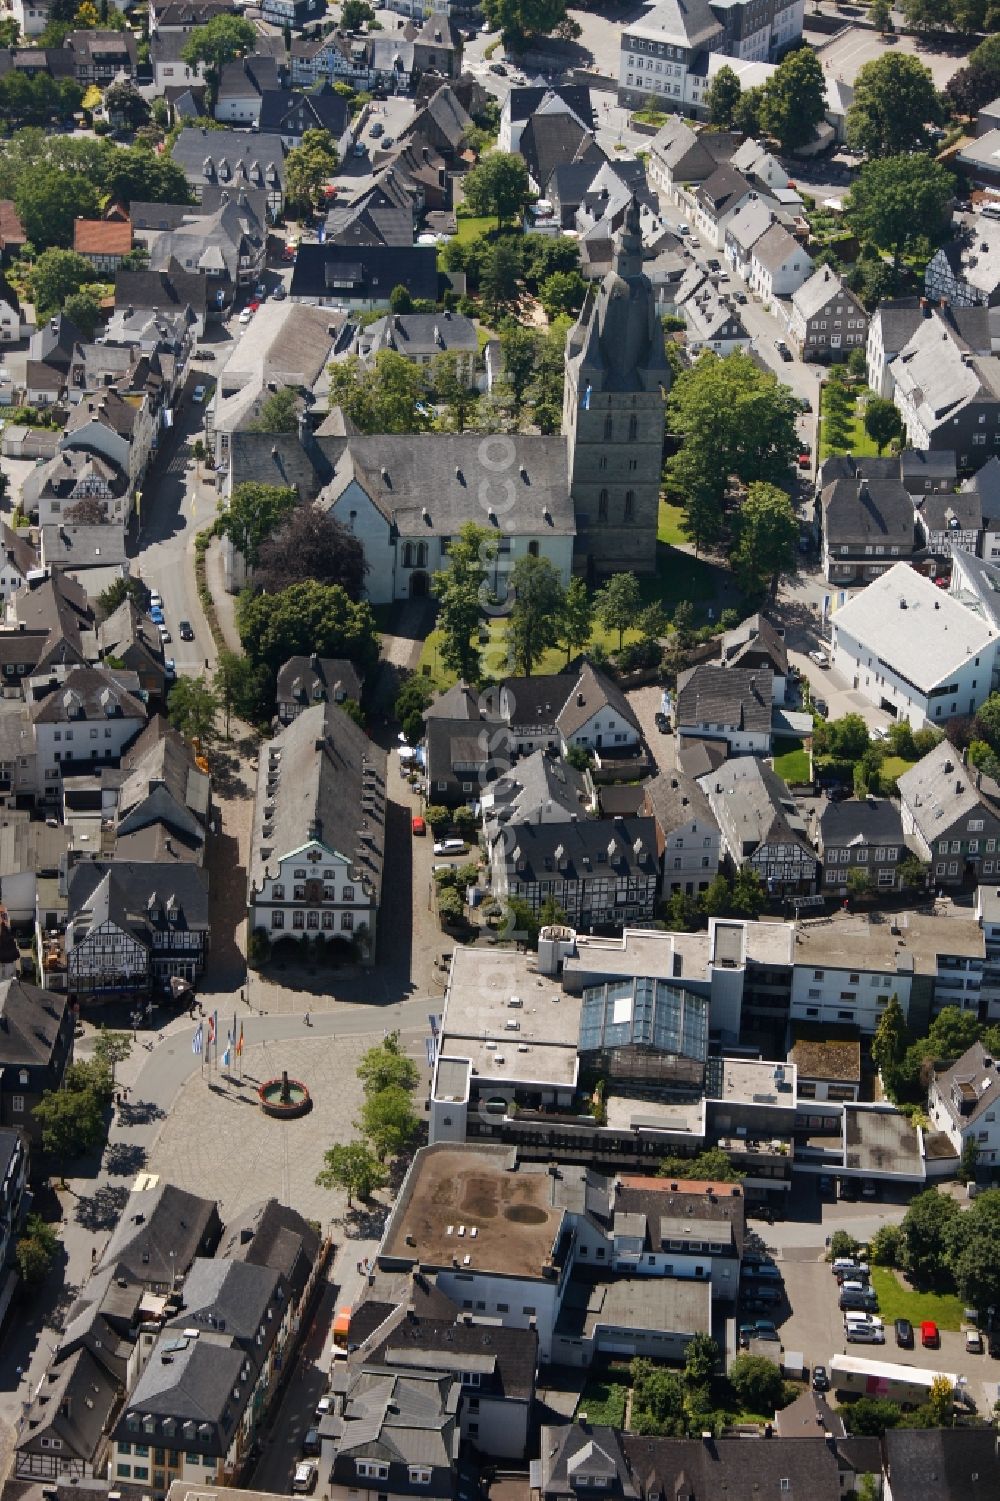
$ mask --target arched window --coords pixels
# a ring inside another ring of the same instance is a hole
[[[403,553],[403,566],[409,568],[414,566],[414,545],[408,541],[404,546]]]
[[[537,557],[539,556],[539,544],[537,540],[531,540],[528,544],[528,553],[530,556]]]
[[[607,469],[607,455],[601,455],[598,462],[599,470],[603,471]]]
[[[629,520],[633,518],[634,502],[634,491],[630,489],[625,492],[624,511],[624,519]]]
[[[611,440],[613,436],[613,420],[611,414],[605,417],[604,428],[604,438],[607,440]]]
[[[633,415],[629,417],[628,438],[633,441],[637,438],[637,417]]]
[[[417,567],[425,567],[427,563],[427,543],[421,542],[417,544],[416,555]]]
[[[601,489],[599,496],[599,520],[606,521],[608,517],[608,511],[609,497],[607,489]]]

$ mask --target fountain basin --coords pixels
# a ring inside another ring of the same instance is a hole
[[[257,1091],[261,1108],[265,1114],[278,1119],[293,1119],[304,1115],[311,1110],[312,1102],[308,1088],[300,1081],[289,1078],[287,1072],[283,1072],[280,1078],[272,1078],[260,1084]]]

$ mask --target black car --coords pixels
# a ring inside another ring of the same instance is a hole
[[[195,634],[192,626],[190,622],[186,620],[180,620],[178,627],[178,633],[181,640],[187,641],[191,641],[195,639]]]
[[[914,1331],[911,1322],[903,1317],[895,1321],[895,1336],[897,1346],[911,1350],[914,1346]]]
[[[746,305],[748,300],[746,294],[738,291],[735,295],[735,300],[738,305]]]
[[[823,1393],[830,1390],[830,1379],[825,1366],[821,1365],[814,1366],[812,1377],[812,1391]]]
[[[661,733],[665,733],[668,728],[668,720],[666,714],[662,711],[657,711],[654,716],[654,721],[657,728]]]
[[[302,1443],[302,1453],[308,1456],[315,1456],[321,1454],[321,1443],[318,1427],[312,1427],[305,1434]]]
[[[817,697],[813,697],[811,701],[813,710],[822,718],[828,718],[829,712],[829,707],[827,703],[824,699]]]
[[[494,75],[507,77],[507,68],[501,63],[492,63],[490,66],[490,70]]]

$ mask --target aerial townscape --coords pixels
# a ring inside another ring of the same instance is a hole
[[[0,1501],[1000,1501],[1000,7],[974,0],[8,0],[0,8]]]

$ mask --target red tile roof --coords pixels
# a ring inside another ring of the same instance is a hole
[[[74,226],[74,250],[81,255],[126,255],[132,250],[132,228],[129,220],[89,220],[78,217]]]

